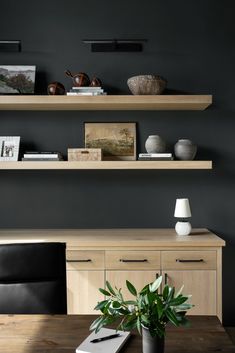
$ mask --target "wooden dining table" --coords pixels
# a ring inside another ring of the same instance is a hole
[[[58,316],[40,315],[0,315],[0,353],[74,353],[77,346],[90,334],[89,329],[90,324],[97,316],[88,315],[62,315]],[[178,328],[171,326],[167,327],[165,349],[165,353],[192,353],[201,352],[205,353],[210,352],[235,353],[235,347],[217,318],[212,316],[196,316],[190,317],[191,325],[189,328]],[[135,331],[120,352],[125,353],[142,353],[141,338]]]

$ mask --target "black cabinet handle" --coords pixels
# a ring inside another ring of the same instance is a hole
[[[76,263],[77,262],[81,263],[85,263],[92,262],[92,260],[90,259],[86,259],[82,260],[67,260],[67,262]]]
[[[146,259],[138,259],[140,260],[136,259],[137,260],[133,259],[134,260],[130,259],[121,259],[118,261],[125,263],[141,263],[148,262],[148,260]]]
[[[167,285],[168,280],[168,276],[166,272],[164,278],[165,276],[165,285]]]
[[[185,263],[191,263],[196,262],[194,263],[203,262],[205,261],[202,259],[189,259],[185,260],[181,259],[176,259],[176,262]]]

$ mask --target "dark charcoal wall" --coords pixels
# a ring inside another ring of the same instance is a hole
[[[49,0],[34,1],[1,0],[0,39],[21,39],[23,43],[23,52],[19,54],[0,53],[0,64],[37,64],[37,93],[45,92],[48,83],[55,80],[62,81],[69,89],[70,81],[62,74],[66,68],[98,75],[111,93],[128,93],[126,82],[128,77],[141,73],[156,73],[165,76],[168,80],[170,89],[194,93],[210,93],[214,95],[213,107],[203,112],[0,112],[0,135],[20,135],[22,139],[22,149],[59,150],[65,154],[68,146],[83,146],[83,121],[136,121],[138,125],[138,151],[144,151],[144,142],[149,134],[159,134],[166,139],[171,146],[181,137],[190,138],[199,145],[198,158],[214,160],[214,171],[69,171],[44,171],[0,172],[0,227],[25,227],[29,228],[64,227],[94,228],[109,227],[173,227],[175,222],[173,215],[175,198],[185,196],[190,198],[193,214],[192,223],[194,227],[207,227],[226,239],[227,247],[224,253],[224,323],[234,324],[235,304],[233,298],[235,294],[235,278],[233,272],[235,264],[234,250],[235,152],[235,112],[234,89],[235,36],[234,17],[235,1],[205,0],[180,0],[118,1],[98,0],[76,1]],[[82,38],[142,37],[149,39],[143,53],[91,53],[88,46],[81,43]]]

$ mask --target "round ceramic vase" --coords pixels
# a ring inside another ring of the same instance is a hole
[[[164,353],[164,349],[165,341],[164,337],[161,337],[161,338],[157,336],[156,337],[152,337],[148,329],[144,327],[142,327],[142,352],[145,353]]]
[[[146,141],[145,144],[145,146],[147,153],[164,153],[166,149],[166,144],[164,140],[158,135],[150,135]]]
[[[190,234],[192,229],[190,222],[182,222],[178,221],[175,226],[176,233],[181,236],[185,236]]]
[[[175,145],[174,149],[175,155],[178,159],[183,160],[192,160],[195,158],[197,150],[197,146],[191,141],[188,139],[180,139]]]

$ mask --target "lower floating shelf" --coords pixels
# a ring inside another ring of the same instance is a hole
[[[173,170],[212,169],[212,161],[91,161],[82,162],[78,161],[74,162],[62,161],[54,162],[48,161],[36,161],[22,162],[0,162],[0,170],[155,170],[166,169]]]

